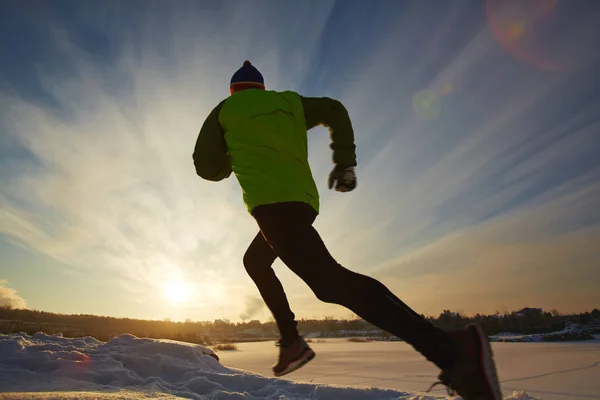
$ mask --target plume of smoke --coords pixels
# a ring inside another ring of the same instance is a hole
[[[245,310],[240,314],[240,318],[244,321],[250,319],[255,316],[259,314],[265,306],[264,301],[260,297],[254,296],[247,296],[245,300]]]
[[[0,280],[0,306],[6,306],[14,308],[26,308],[26,302],[23,298],[18,295],[16,290],[6,286],[7,281],[3,280]]]

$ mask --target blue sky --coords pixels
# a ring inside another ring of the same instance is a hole
[[[471,314],[510,310],[526,306],[576,312],[600,306],[600,83],[596,75],[600,33],[593,21],[600,16],[600,5],[583,1],[383,1],[370,3],[348,0],[288,2],[268,1],[194,1],[2,2],[0,9],[0,247],[0,304],[62,312],[163,319],[270,318],[240,260],[258,228],[245,209],[235,177],[217,184],[199,179],[190,158],[199,128],[211,109],[227,95],[230,77],[247,58],[263,73],[268,90],[295,90],[307,96],[329,96],[341,100],[348,109],[356,132],[358,188],[350,193],[331,192],[325,187],[332,160],[327,129],[317,127],[309,132],[310,161],[322,199],[321,215],[315,224],[334,256],[347,268],[379,278],[418,312],[435,315],[446,308]],[[349,310],[321,303],[279,260],[275,265],[298,317],[350,316]]]

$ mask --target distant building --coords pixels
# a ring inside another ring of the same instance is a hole
[[[515,311],[515,315],[522,317],[529,315],[541,314],[542,312],[542,308],[532,308],[526,307],[516,312]]]

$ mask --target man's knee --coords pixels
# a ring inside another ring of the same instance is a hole
[[[243,264],[248,274],[252,275],[256,272],[257,268],[257,263],[255,255],[254,256],[250,250],[247,250],[243,257]]]
[[[251,276],[255,276],[262,273],[266,270],[271,267],[272,261],[268,258],[260,254],[260,252],[253,251],[249,248],[243,256],[243,264],[247,272]]]

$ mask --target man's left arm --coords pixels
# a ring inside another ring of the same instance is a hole
[[[219,114],[223,101],[218,106],[214,108],[205,121],[199,133],[196,143],[193,155],[193,159],[197,175],[207,180],[214,181],[219,181],[229,177],[232,172],[231,164],[224,137],[224,132],[219,120]]]

